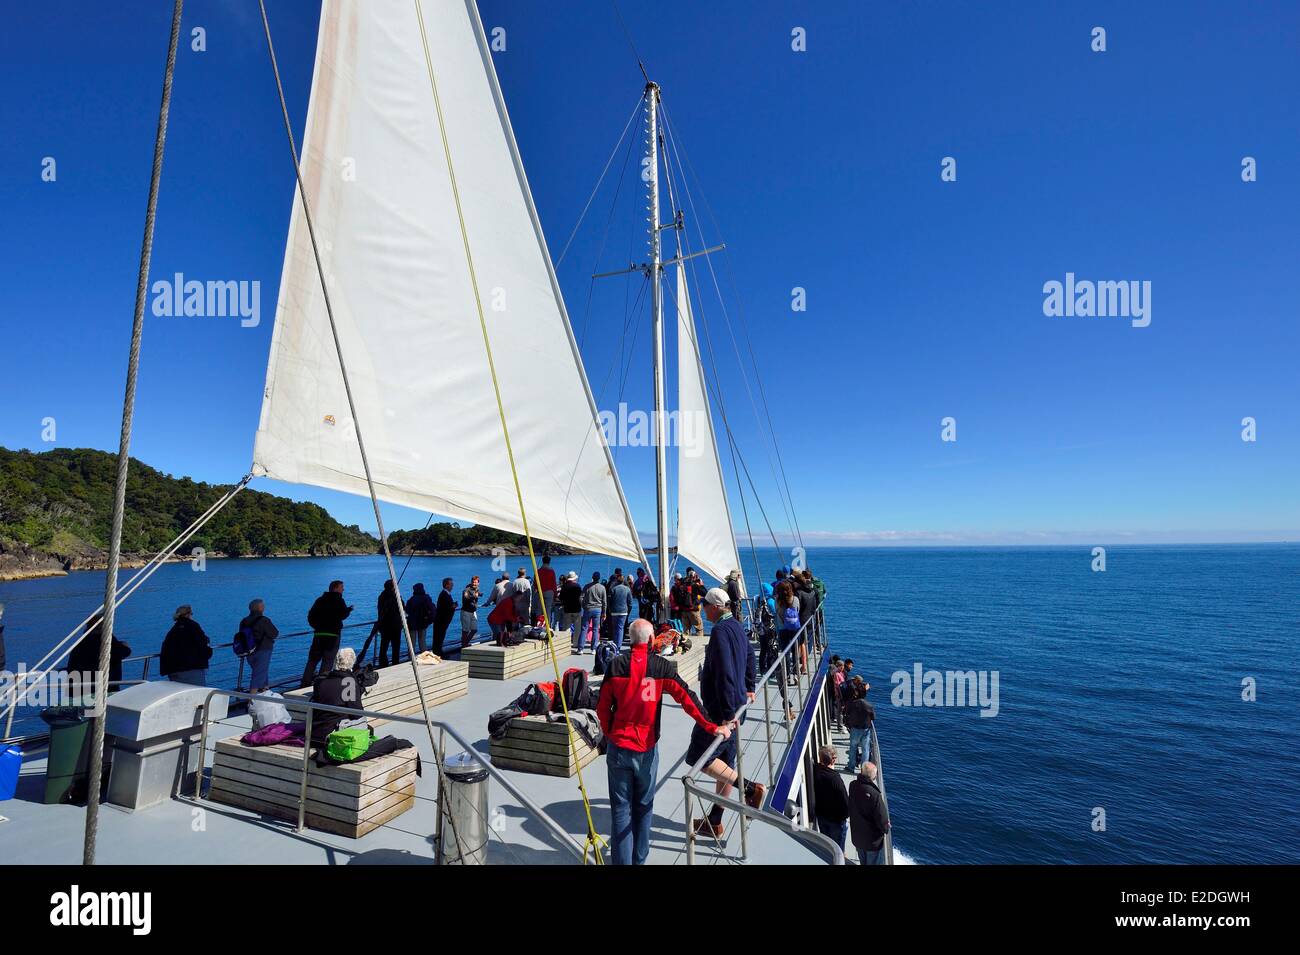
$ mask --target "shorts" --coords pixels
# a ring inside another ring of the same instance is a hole
[[[684,762],[689,766],[693,766],[704,754],[716,737],[695,723]],[[736,759],[737,735],[733,730],[732,735],[721,743],[714,752],[713,758],[723,760],[727,766],[734,768]]]

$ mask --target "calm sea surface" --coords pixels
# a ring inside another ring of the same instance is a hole
[[[897,846],[918,862],[1167,863],[1300,862],[1300,640],[1300,546],[1108,547],[1105,573],[1092,572],[1090,548],[821,549],[810,552],[809,564],[829,586],[828,619],[833,651],[852,657],[873,688]],[[176,604],[189,603],[214,642],[228,642],[251,597],[262,596],[281,631],[302,630],[309,605],[334,576],[345,580],[359,619],[369,619],[386,571],[380,557],[210,561],[202,574],[184,564],[164,567],[119,611],[117,632],[138,654],[157,650]],[[10,668],[34,661],[102,599],[103,573],[88,572],[41,580],[0,584]],[[924,670],[995,672],[998,679],[998,715],[982,718],[976,706],[891,706],[892,674]],[[433,593],[446,575],[461,585],[473,572],[492,580],[490,561],[479,558],[416,558],[404,575],[404,589],[419,580]],[[271,676],[283,679],[301,671],[306,640],[279,643]],[[229,650],[216,650],[210,682],[232,685],[236,662]],[[591,557],[557,559],[558,570],[609,571],[613,562]],[[26,709],[15,729],[44,728]],[[1243,701],[1243,680],[1256,686],[1255,701]]]

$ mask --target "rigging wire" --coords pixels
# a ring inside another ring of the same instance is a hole
[[[144,318],[144,309],[155,227],[157,205],[184,0],[175,0],[156,135],[151,178],[144,227],[121,425],[104,602],[104,623],[101,636],[96,691],[107,688],[111,657],[112,626],[114,619],[130,447]],[[82,864],[93,865],[95,860],[105,730],[104,713],[100,712],[93,722]]]
[[[619,139],[616,143],[592,191],[559,256],[555,262],[555,268],[558,270],[579,230],[592,203],[614,159],[641,107],[645,95],[643,91],[628,120]]]
[[[759,371],[747,324],[743,321],[743,304],[737,288],[729,254],[726,258],[738,309],[742,312],[739,316],[755,378],[757,382],[775,457],[776,468],[779,469],[784,492],[783,505],[788,500],[788,515],[800,547],[804,546],[802,535],[788,481],[763,383],[763,377]],[[665,106],[665,126],[669,131],[674,155],[682,172],[683,188],[700,236],[700,242],[704,243],[703,230],[686,174],[688,170],[698,185],[702,185],[685,148],[680,146],[674,125]],[[743,365],[731,320],[721,293],[716,273],[710,258],[708,262],[710,273],[720,304],[738,362]],[[720,227],[707,197],[701,187],[701,199],[716,230],[720,232]],[[754,400],[746,377],[745,384],[752,405]],[[756,418],[758,414],[756,405],[754,409]]]
[[[729,445],[733,454],[733,459],[738,459],[750,483],[758,505],[773,539],[774,546],[780,550],[776,537],[749,472],[731,427],[720,388],[720,378],[715,354],[712,345],[707,323],[704,323],[705,337],[715,381],[711,384],[706,379],[705,383],[708,391],[712,393],[719,407],[719,411],[728,436]],[[667,177],[669,186],[670,200],[673,196],[673,182],[670,168],[666,166]],[[697,354],[699,353],[698,340],[692,342]],[[680,251],[682,239],[679,231],[677,238]],[[759,572],[760,584],[762,579],[761,568]],[[752,548],[752,529],[750,535]]]

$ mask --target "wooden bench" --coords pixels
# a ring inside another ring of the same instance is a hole
[[[309,758],[305,822],[307,827],[355,839],[414,807],[417,749],[410,748],[360,763],[319,767]],[[244,745],[236,736],[216,742],[208,797],[214,801],[297,823],[304,749],[285,745],[257,747]]]
[[[522,716],[511,721],[503,738],[490,740],[489,754],[492,762],[497,768],[564,777],[574,777],[579,767],[585,767],[599,755],[580,734],[575,732],[576,754],[570,745],[565,721],[551,722],[544,716]]]
[[[365,710],[402,715],[421,715],[422,711],[414,677],[408,662],[378,670],[378,683],[364,691],[361,703]],[[434,665],[419,664],[420,682],[427,704],[432,707],[466,695],[469,690],[470,667],[466,662],[444,660]],[[306,708],[294,705],[294,699],[311,699],[310,687],[285,693],[286,705],[295,721],[303,721],[306,717]],[[383,725],[388,720],[370,719],[371,726]]]
[[[461,660],[468,664],[470,678],[501,681],[524,674],[548,662],[550,656],[547,641],[543,639],[525,639],[523,643],[512,647],[504,647],[493,644],[478,644],[462,650],[460,654]],[[562,658],[571,655],[571,638],[570,631],[553,631],[557,652]]]
[[[684,653],[678,653],[664,658],[676,664],[679,676],[688,684],[694,684],[698,683],[700,671],[703,663],[708,637],[696,635],[691,637],[692,645],[691,649]]]

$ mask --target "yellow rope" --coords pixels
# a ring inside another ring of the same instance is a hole
[[[479,319],[505,442],[533,572],[534,586],[539,586],[537,562],[511,442],[473,260],[452,160],[437,84],[432,65],[420,0],[414,0],[424,53],[439,123],[439,128]],[[588,829],[583,858],[586,865],[588,850],[592,853],[596,865],[604,864],[601,848],[607,844],[596,830],[582,774],[576,739],[563,686],[549,616],[543,613],[547,640],[568,733],[570,749],[575,765],[579,788],[584,807]]]

